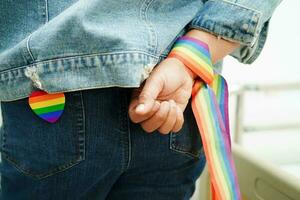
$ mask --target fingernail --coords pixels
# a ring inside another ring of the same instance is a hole
[[[140,104],[136,107],[135,111],[136,109],[136,112],[143,112],[145,108],[145,105],[144,104]]]

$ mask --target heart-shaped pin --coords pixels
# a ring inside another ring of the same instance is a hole
[[[29,99],[29,104],[34,113],[46,121],[51,123],[55,123],[61,116],[63,112],[65,105],[65,97],[64,93],[50,94],[47,93],[43,91],[33,91],[30,96]]]

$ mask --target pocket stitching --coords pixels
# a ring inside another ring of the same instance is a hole
[[[193,158],[199,158],[203,152],[203,145],[201,148],[198,153],[195,151],[189,151],[185,149],[183,145],[175,145],[176,138],[176,134],[181,134],[179,133],[170,132],[170,141],[169,146],[170,150],[172,150],[179,153],[186,155]]]
[[[6,133],[5,128],[5,123],[3,118],[1,143],[0,153],[1,151],[1,157],[9,162],[15,168],[20,172],[31,177],[35,178],[39,180],[53,175],[64,171],[78,164],[82,161],[85,160],[85,116],[83,100],[83,96],[81,91],[77,92],[79,93],[73,93],[72,96],[79,96],[80,94],[80,101],[81,102],[76,105],[80,110],[76,117],[77,117],[76,121],[77,131],[77,149],[76,158],[75,158],[70,161],[55,167],[48,169],[47,168],[47,172],[41,173],[35,173],[30,170],[26,169],[20,166],[22,165],[6,153],[6,147],[5,149],[7,131]]]
[[[80,156],[79,159],[74,160],[69,162],[69,163],[55,167],[51,169],[44,173],[34,173],[29,170],[27,170],[21,166],[18,162],[13,159],[4,152],[2,152],[2,158],[6,160],[12,164],[17,170],[25,174],[26,175],[33,177],[37,179],[42,179],[53,175],[57,173],[62,172],[78,164],[85,159],[82,158]]]

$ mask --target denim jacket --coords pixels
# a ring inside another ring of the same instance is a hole
[[[52,93],[57,92],[65,92],[86,89],[110,87],[114,86],[123,87],[137,87],[147,78],[153,67],[166,57],[176,39],[193,28],[207,31],[221,38],[239,42],[242,46],[231,54],[243,63],[250,63],[254,61],[261,51],[266,39],[268,24],[275,7],[279,4],[280,0],[77,0],[1,0],[0,5],[0,101],[10,101],[26,97],[30,94],[32,90],[39,89]]]

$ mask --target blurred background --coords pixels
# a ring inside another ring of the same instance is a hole
[[[229,57],[224,60],[224,66],[223,75],[229,83],[231,93],[230,100],[231,129],[232,139],[235,143],[233,150],[243,197],[246,200],[300,200],[300,64],[298,60],[300,57],[300,11],[300,0],[285,0],[279,6],[272,17],[269,29],[269,34],[264,48],[258,59],[252,65],[244,65]],[[208,199],[209,186],[207,182],[208,176],[205,172],[198,182],[198,188],[192,200]]]
[[[233,92],[231,106],[232,122],[237,122],[241,123],[240,130],[235,130],[236,126],[232,123],[232,130],[242,135],[239,137],[235,137],[241,145],[258,156],[275,164],[288,172],[300,178],[300,64],[297,59],[300,58],[300,11],[300,0],[287,0],[282,2],[275,12],[271,21],[268,38],[266,44],[260,57],[251,66],[243,65],[231,58],[225,60],[224,74],[230,85]],[[236,104],[235,99],[239,89],[243,89],[244,86],[244,94],[240,102],[241,115],[239,119],[234,119],[236,111]]]

